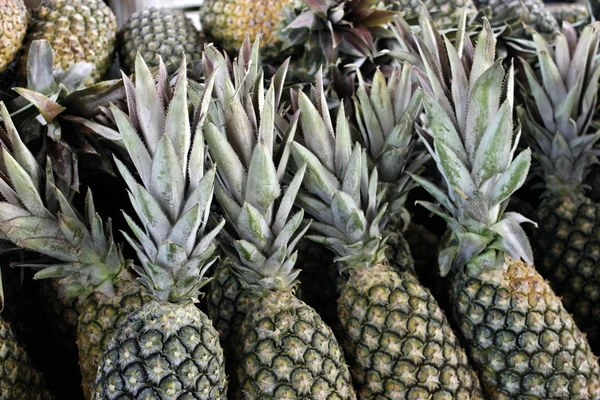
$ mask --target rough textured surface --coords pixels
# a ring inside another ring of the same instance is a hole
[[[64,298],[59,295],[59,286],[60,284],[58,279],[44,279],[39,281],[40,295],[44,311],[51,322],[52,328],[57,336],[61,339],[61,344],[66,348],[70,350],[76,351],[77,326],[79,313],[77,309],[78,303],[77,298]]]
[[[231,54],[236,54],[242,43],[246,32],[248,32],[252,42],[259,33],[263,35],[261,39],[261,56],[266,57],[274,57],[281,49],[282,44],[275,34],[276,29],[281,27],[280,22],[284,19],[282,10],[284,6],[295,2],[295,0],[211,0],[206,0],[203,5],[201,12],[201,18],[203,29],[209,39]]]
[[[116,327],[124,323],[128,315],[140,309],[150,299],[141,293],[141,288],[136,282],[119,281],[115,290],[115,296],[109,298],[100,294],[93,294],[82,301],[77,334],[77,341],[79,353],[79,362],[82,375],[82,382],[85,398],[89,400],[93,388],[99,363]]]
[[[27,26],[27,10],[23,0],[0,0],[0,73],[6,70],[16,57],[19,52],[22,43],[25,37]]]
[[[140,52],[148,66],[159,66],[159,55],[165,63],[171,63],[178,67],[184,52],[188,61],[201,59],[202,41],[201,35],[190,20],[181,11],[161,8],[147,8],[133,14],[120,30],[118,37],[118,44],[121,66],[128,74],[133,72],[136,54]]]
[[[54,50],[54,68],[66,70],[74,63],[81,62],[92,63],[95,67],[91,77],[91,81],[98,81],[111,67],[116,39],[117,27],[116,18],[111,9],[101,0],[44,0],[32,13],[24,53],[28,55],[28,46],[34,40],[43,39],[48,41]],[[20,74],[23,79],[26,75],[26,55],[21,60]]]
[[[553,35],[559,28],[556,20],[550,11],[546,9],[543,0],[511,0],[507,1],[501,0],[473,0],[478,9],[489,7],[492,11],[494,15],[520,15],[521,11],[521,1],[529,13],[530,19],[527,24],[542,34],[546,34]]]
[[[478,263],[480,268],[476,267],[476,259],[466,267],[467,271],[459,276],[452,294],[453,308],[464,336],[470,345],[470,357],[481,373],[482,384],[490,399],[596,399],[600,398],[600,377],[597,359],[592,353],[588,344],[557,296],[534,268],[522,262],[514,262],[507,258],[504,266],[500,268]]]
[[[314,310],[288,291],[266,293],[245,317],[240,326],[236,367],[238,384],[241,390],[240,399],[261,399],[265,398],[282,399],[356,399],[347,365],[345,362],[343,352],[331,330]]]
[[[226,382],[223,351],[219,343],[218,333],[206,315],[198,310],[193,304],[181,305],[151,301],[147,303],[137,312],[130,314],[109,342],[98,370],[94,399],[121,399],[125,398],[170,399],[200,399],[213,400],[226,399]]]
[[[357,270],[353,273],[342,291],[339,303],[339,315],[345,331],[344,345],[361,398],[412,399],[483,399],[477,376],[469,364],[465,352],[460,345],[446,318],[429,292],[410,274],[403,272],[398,273],[385,264]]]
[[[600,206],[583,197],[578,198],[565,197],[544,201],[536,211],[534,218],[540,225],[534,232],[533,242],[537,267],[542,276],[549,280],[552,287],[558,296],[562,296],[562,302],[567,311],[572,313],[577,325],[587,336],[589,342],[596,354],[600,354]]]
[[[40,400],[51,399],[50,394],[46,390],[41,376],[32,366],[28,356],[25,351],[19,344],[11,326],[0,317],[0,400]]]

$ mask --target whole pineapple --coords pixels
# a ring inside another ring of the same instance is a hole
[[[276,126],[276,93],[281,93],[281,81],[273,82],[265,95],[260,81],[255,87],[262,110],[256,109],[241,115],[234,111],[234,116],[220,129],[210,121],[204,129],[210,153],[217,166],[221,184],[217,197],[236,235],[224,241],[224,247],[234,262],[228,265],[240,279],[242,291],[250,292],[252,302],[246,313],[241,316],[239,327],[232,335],[235,346],[234,361],[239,394],[231,393],[238,398],[248,399],[265,398],[319,398],[356,399],[350,376],[344,359],[343,352],[331,330],[314,310],[294,295],[298,270],[294,269],[296,258],[295,245],[307,229],[309,224],[303,223],[303,211],[292,212],[295,198],[302,181],[304,170],[297,172],[289,182],[285,193],[281,187],[285,178],[290,144],[295,132],[297,117],[293,120],[289,130],[285,131],[281,143],[276,139],[278,132]],[[238,121],[244,118],[257,120],[260,115],[260,122],[255,131],[252,126],[239,130]],[[226,95],[237,97],[233,83],[225,76]],[[232,101],[219,101],[221,113],[226,114],[225,105]],[[239,135],[239,140],[229,145],[235,134]]]
[[[491,399],[524,398],[543,398],[600,399],[600,375],[598,363],[583,335],[552,289],[532,265],[533,255],[525,233],[520,224],[529,220],[519,214],[505,211],[509,198],[526,180],[532,153],[528,148],[514,157],[520,132],[513,129],[514,75],[512,66],[506,73],[501,59],[495,59],[495,39],[487,21],[474,49],[465,36],[460,52],[446,39],[445,44],[451,76],[439,75],[434,59],[426,49],[423,40],[418,39],[427,73],[424,98],[424,106],[431,128],[433,142],[428,148],[447,186],[438,187],[423,179],[413,176],[440,204],[420,203],[446,221],[452,233],[444,245],[438,260],[442,276],[450,273],[452,280],[450,299],[454,314],[474,364],[479,372],[483,389]],[[449,87],[442,82],[451,82]]]
[[[386,206],[381,204],[382,192],[378,191],[378,174],[376,169],[369,173],[366,151],[358,144],[352,146],[349,124],[342,104],[339,108],[335,128],[326,106],[323,88],[320,84],[314,91],[315,103],[300,91],[298,101],[303,136],[292,144],[292,155],[297,167],[307,167],[304,182],[305,192],[299,194],[297,204],[318,221],[310,225],[318,236],[308,236],[335,251],[337,265],[329,265],[347,275],[342,284],[338,313],[341,329],[340,341],[344,347],[360,398],[427,398],[438,396],[443,398],[476,399],[482,398],[478,380],[446,318],[429,292],[423,288],[412,274],[398,271],[385,257],[387,239],[381,235]]]
[[[116,16],[103,0],[44,0],[39,6],[32,11],[24,47],[25,55],[32,41],[42,39],[49,42],[55,53],[54,65],[56,69],[66,70],[75,63],[86,62],[93,64],[94,68],[88,83],[96,82],[110,70],[112,64],[117,32]],[[27,72],[27,57],[22,57],[20,64],[20,74],[23,79]]]
[[[572,27],[564,24],[564,33],[559,34],[554,45],[549,44],[537,33],[533,33],[537,46],[541,74],[539,78],[527,61],[522,61],[528,88],[522,92],[525,102],[518,110],[526,138],[538,162],[535,167],[535,173],[541,178],[544,185],[543,201],[534,212],[534,218],[540,222],[539,228],[533,232],[533,245],[539,271],[551,284],[556,293],[560,296],[565,307],[572,314],[579,328],[586,333],[589,341],[596,353],[600,355],[600,253],[596,250],[600,244],[600,206],[589,198],[585,180],[592,167],[597,161],[597,142],[600,136],[590,125],[596,106],[600,75],[600,63],[596,59],[600,38],[600,22],[585,26],[578,40]]]
[[[27,10],[23,0],[0,0],[0,74],[4,73],[11,65],[16,58],[21,48],[26,33],[28,16]]]
[[[36,278],[59,278],[59,298],[78,297],[80,313],[77,329],[77,340],[84,396],[90,399],[90,388],[93,384],[103,348],[115,325],[129,310],[138,310],[146,300],[139,285],[132,280],[128,270],[132,261],[124,259],[119,245],[114,242],[110,221],[105,228],[101,218],[96,214],[91,192],[87,193],[85,215],[81,216],[73,207],[63,191],[59,189],[48,158],[45,163],[45,169],[38,164],[34,156],[23,143],[4,104],[0,102],[0,114],[6,127],[3,143],[11,145],[13,155],[3,148],[2,168],[6,171],[8,180],[0,182],[0,192],[6,201],[0,203],[0,229],[10,241],[22,248],[38,252],[55,260],[44,263],[28,264],[34,267],[44,269],[36,274]]]
[[[552,13],[546,7],[543,0],[512,0],[508,1],[498,0],[473,0],[478,9],[487,9],[491,11],[491,22],[496,21],[498,17],[504,18],[516,16],[525,18],[528,24],[540,32],[546,35],[553,36],[558,27],[558,23]]]
[[[141,9],[131,15],[120,30],[117,38],[121,68],[128,73],[133,73],[137,51],[139,52],[150,67],[158,66],[160,57],[165,62],[178,66],[182,59],[184,51],[188,60],[192,61],[201,59],[202,44],[203,40],[201,34],[195,27],[192,22],[182,11],[165,8],[152,8]]]
[[[205,146],[201,129],[209,104],[214,77],[207,83],[196,126],[192,123],[188,108],[188,86],[185,58],[178,71],[177,83],[171,93],[170,86],[159,81],[157,86],[147,65],[138,52],[135,65],[135,84],[125,83],[134,90],[128,98],[129,109],[138,111],[127,115],[115,106],[111,107],[119,131],[139,177],[135,178],[123,163],[115,158],[119,170],[128,187],[130,200],[140,222],[124,214],[132,234],[124,232],[125,238],[135,251],[141,264],[133,267],[139,275],[138,280],[152,299],[138,309],[132,311],[120,322],[112,339],[108,342],[98,369],[93,399],[113,399],[126,397],[159,399],[190,398],[212,400],[226,399],[227,387],[223,351],[219,343],[218,333],[207,316],[196,307],[200,290],[208,281],[204,274],[214,261],[215,237],[224,225],[224,220],[211,231],[206,231],[216,172],[213,168],[204,174]]]

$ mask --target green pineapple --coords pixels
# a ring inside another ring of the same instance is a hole
[[[565,307],[572,314],[579,328],[586,333],[591,346],[599,355],[600,349],[600,255],[597,250],[600,245],[600,206],[588,198],[585,180],[592,167],[597,161],[597,150],[595,146],[600,136],[590,125],[596,106],[596,99],[600,77],[600,64],[596,59],[600,38],[600,22],[585,27],[578,40],[573,28],[568,25],[564,25],[564,33],[558,35],[555,45],[550,45],[537,33],[533,33],[538,49],[538,56],[541,73],[540,80],[528,62],[523,62],[528,88],[522,92],[526,102],[518,108],[518,114],[523,124],[525,136],[538,162],[534,171],[542,179],[544,186],[543,200],[534,212],[534,218],[541,223],[538,229],[533,232],[533,245],[538,269],[543,276],[549,280],[554,291],[560,296]]]
[[[128,104],[130,110],[137,110],[127,115],[113,105],[111,109],[125,146],[135,166],[139,182],[120,160],[116,159],[117,166],[128,187],[131,203],[140,222],[124,214],[132,234],[124,232],[125,238],[135,251],[141,264],[132,267],[139,275],[138,280],[152,299],[125,316],[105,348],[98,371],[93,399],[140,398],[169,399],[177,398],[225,399],[227,390],[223,352],[219,342],[218,333],[207,316],[196,307],[200,290],[208,281],[204,274],[214,261],[215,237],[224,225],[224,220],[211,231],[206,231],[216,172],[214,168],[204,174],[205,147],[201,129],[209,104],[214,78],[209,78],[195,125],[190,118],[188,107],[188,83],[184,58],[177,74],[177,83],[173,90],[161,80],[156,85],[147,65],[138,52],[135,65],[135,85],[123,74],[124,83],[131,89]]]
[[[337,266],[329,265],[347,275],[342,282],[338,310],[341,332],[340,340],[344,347],[360,398],[428,398],[438,394],[441,398],[482,399],[477,377],[473,371],[446,318],[429,292],[423,288],[412,274],[400,271],[386,260],[386,240],[381,233],[387,205],[381,204],[383,193],[378,190],[378,174],[376,169],[369,173],[366,151],[359,145],[351,146],[350,127],[342,104],[339,108],[335,129],[327,107],[322,85],[318,85],[314,91],[314,104],[303,92],[299,93],[298,101],[302,131],[302,143],[292,142],[292,155],[297,167],[306,166],[304,185],[306,192],[299,194],[297,204],[317,220],[311,226],[317,235],[308,237],[329,247],[336,255]]]
[[[45,163],[45,171],[37,162],[34,157],[21,140],[4,104],[0,102],[0,109],[8,137],[4,142],[11,144],[14,156],[3,148],[3,169],[10,181],[0,181],[0,192],[6,201],[0,203],[0,228],[9,240],[22,248],[38,252],[57,261],[44,264],[28,264],[34,267],[46,267],[36,274],[36,278],[60,278],[59,297],[79,297],[81,312],[77,329],[77,340],[84,395],[90,399],[90,387],[94,381],[103,346],[117,322],[128,310],[139,309],[144,301],[140,286],[132,280],[128,269],[132,261],[124,259],[119,245],[114,242],[110,222],[106,226],[96,213],[91,192],[87,193],[85,215],[81,216],[72,206],[63,191],[58,188],[49,158]]]
[[[453,28],[460,17],[461,12],[466,11],[470,14],[475,14],[477,9],[473,0],[453,0],[449,1],[441,0],[428,0],[424,1],[416,0],[384,0],[384,3],[388,5],[392,10],[402,11],[405,18],[410,19],[418,17],[420,13],[421,6],[424,5],[435,18],[435,24],[439,29]]]
[[[165,8],[153,8],[153,7],[134,12],[120,30],[118,36],[118,44],[121,68],[128,73],[133,72],[137,52],[139,52],[150,67],[155,67],[159,65],[159,58],[178,67],[183,57],[183,52],[190,61],[200,60],[201,54],[201,45],[203,41],[200,33],[182,11]]]
[[[556,295],[533,266],[533,254],[525,233],[520,224],[529,221],[520,214],[504,211],[511,196],[524,182],[530,167],[531,151],[527,148],[514,157],[521,129],[513,129],[514,73],[512,66],[507,73],[503,67],[501,59],[495,59],[495,39],[489,24],[485,23],[474,49],[466,36],[457,48],[446,39],[445,47],[451,75],[441,75],[432,56],[421,38],[417,39],[427,74],[424,104],[434,142],[428,146],[447,187],[438,187],[417,176],[412,177],[441,204],[420,203],[445,220],[452,232],[439,256],[439,265],[442,276],[450,273],[452,280],[450,299],[452,308],[473,362],[479,372],[483,389],[491,399],[524,398],[556,398],[591,399],[600,397],[600,379],[598,363],[583,335]]]
[[[553,35],[558,28],[558,24],[555,18],[550,11],[546,9],[543,0],[512,0],[508,1],[492,0],[473,0],[478,9],[490,9],[492,13],[491,21],[496,21],[498,17],[516,16],[521,17],[524,13],[528,24],[538,31],[548,35]]]
[[[55,51],[54,68],[66,70],[72,65],[79,62],[87,62],[95,66],[87,83],[96,82],[109,71],[112,64],[117,31],[116,17],[107,4],[101,0],[44,0],[32,11],[27,35],[25,39],[24,50],[27,55],[29,45],[35,40],[47,40]],[[20,65],[20,76],[25,79],[27,73],[27,57],[22,57]]]
[[[258,104],[263,104],[258,129],[239,130],[227,123],[222,132],[210,122],[204,129],[211,154],[217,165],[222,186],[217,192],[218,199],[236,233],[231,242],[232,269],[240,278],[242,290],[251,292],[252,304],[240,319],[239,328],[234,332],[236,380],[241,394],[238,398],[251,399],[267,397],[272,398],[316,398],[351,399],[355,398],[348,369],[345,363],[343,352],[331,330],[314,310],[294,295],[296,281],[299,271],[294,269],[296,257],[295,244],[309,226],[303,223],[303,210],[292,214],[294,199],[300,187],[304,173],[301,169],[293,178],[284,194],[281,187],[289,154],[289,144],[294,135],[297,118],[285,134],[285,142],[276,147],[274,136],[278,135],[275,126],[275,94],[279,89],[272,85]],[[227,141],[235,132],[246,138],[231,145]],[[226,92],[233,94],[234,84],[225,78]],[[230,123],[238,121],[237,114]],[[258,95],[264,92],[258,86]]]

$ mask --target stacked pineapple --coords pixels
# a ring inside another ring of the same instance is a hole
[[[244,399],[269,398],[600,399],[600,368],[590,346],[599,340],[597,205],[586,196],[586,175],[598,156],[595,109],[600,67],[597,60],[600,26],[579,21],[581,34],[568,24],[557,34],[555,21],[532,0],[528,38],[517,38],[524,48],[536,48],[535,58],[520,59],[520,96],[515,95],[514,61],[496,58],[496,36],[504,34],[478,15],[468,27],[470,2],[430,3],[445,27],[458,24],[443,37],[426,8],[420,9],[418,26],[409,26],[395,11],[414,2],[351,0],[261,2],[210,0],[201,13],[206,33],[227,51],[240,50],[235,60],[212,45],[200,46],[202,35],[181,14],[151,8],[134,15],[121,32],[121,66],[134,76],[98,82],[111,65],[116,29],[111,11],[100,0],[47,0],[33,12],[28,37],[23,39],[26,16],[19,0],[0,0],[3,48],[0,69],[14,61],[23,40],[28,55],[21,60],[23,83],[0,107],[0,241],[43,256],[20,264],[36,269],[36,279],[50,278],[61,305],[71,305],[85,399],[149,398]],[[44,383],[6,322],[0,319],[0,398],[49,399]],[[79,174],[77,154],[100,155],[100,172],[124,183],[130,201],[122,214],[112,213],[126,243],[119,243],[110,220],[97,211],[91,191],[79,194],[89,175]],[[527,180],[533,153],[535,174],[544,182],[544,199],[533,215],[541,227],[533,230],[533,250],[521,225],[531,220],[507,209],[511,197]],[[419,240],[420,229],[409,229],[408,190],[418,184],[436,200],[417,202],[449,224],[443,240]],[[450,313],[446,315],[414,271],[416,263],[433,275],[435,267],[449,282]],[[500,16],[522,21],[520,5],[488,3]],[[436,185],[419,174],[430,161],[442,180]],[[314,84],[289,88],[290,79],[301,70]],[[521,122],[531,148],[518,151]],[[207,313],[199,299],[207,290]],[[324,304],[312,308],[315,293]],[[302,243],[303,234],[319,246]],[[382,50],[382,42],[396,45]]]

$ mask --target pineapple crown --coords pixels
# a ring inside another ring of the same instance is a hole
[[[301,46],[305,49],[303,56],[305,60],[304,65],[325,66],[335,65],[340,57],[346,63],[351,60],[353,64],[360,66],[365,60],[374,58],[376,50],[375,42],[378,37],[387,36],[387,32],[384,25],[392,21],[398,12],[387,10],[375,0],[302,0],[299,4],[291,3],[284,11],[285,28],[279,32],[285,48]]]
[[[79,178],[77,149],[85,148],[87,153],[101,155],[105,152],[104,146],[100,146],[90,135],[70,135],[71,125],[64,129],[65,122],[85,127],[105,139],[118,142],[119,134],[90,119],[100,113],[100,108],[125,96],[121,80],[104,81],[85,88],[85,83],[95,67],[88,63],[75,63],[66,70],[54,69],[52,48],[46,40],[35,40],[30,44],[27,60],[27,88],[17,87],[13,89],[19,96],[7,104],[20,135],[26,143],[39,138],[50,139],[45,141],[41,154],[49,154],[54,158],[58,158],[62,161],[51,164],[59,180],[57,183],[63,191],[70,189],[75,191],[79,190]],[[101,164],[103,170],[112,172],[108,162]]]
[[[133,235],[123,232],[126,239],[136,252],[142,267],[134,265],[134,270],[140,275],[139,280],[156,300],[182,303],[195,301],[201,288],[208,282],[205,273],[215,260],[213,255],[215,248],[214,239],[224,224],[223,220],[211,231],[206,231],[216,172],[214,168],[205,173],[204,167],[206,152],[201,128],[206,115],[214,82],[214,75],[207,79],[205,93],[194,123],[190,121],[188,105],[186,64],[184,59],[179,68],[175,87],[171,90],[164,65],[161,60],[158,75],[154,78],[139,52],[135,62],[135,84],[123,73],[123,78],[127,95],[128,115],[115,106],[110,106],[126,149],[140,179],[134,178],[125,165],[115,157],[116,164],[128,188],[130,200],[141,224],[136,223],[128,214],[124,215]]]
[[[110,221],[105,225],[95,209],[91,190],[87,194],[85,204],[85,215],[81,216],[73,207],[63,192],[56,185],[49,159],[44,171],[22,141],[4,103],[0,103],[0,113],[6,129],[0,128],[0,140],[2,147],[0,166],[1,174],[0,191],[5,201],[0,203],[0,229],[4,237],[22,248],[38,252],[58,261],[54,263],[21,264],[21,266],[41,267],[45,268],[36,274],[36,278],[61,277],[61,291],[68,296],[86,296],[95,291],[111,296],[114,292],[113,283],[117,277],[128,278],[127,270],[131,263],[123,257],[120,246],[114,242]]]
[[[446,275],[451,267],[461,268],[472,259],[488,249],[499,250],[497,260],[504,261],[504,253],[515,259],[522,258],[529,263],[533,263],[532,251],[525,233],[520,224],[528,220],[520,214],[505,211],[511,195],[524,183],[530,166],[531,152],[527,148],[514,158],[521,128],[513,129],[513,105],[514,71],[512,65],[508,72],[504,70],[501,59],[495,59],[495,38],[487,21],[472,52],[472,46],[465,45],[460,52],[445,37],[445,42],[451,74],[448,80],[453,84],[446,88],[439,66],[420,37],[416,38],[428,78],[423,80],[424,93],[423,98],[433,140],[433,145],[425,143],[446,183],[446,191],[415,175],[410,175],[441,204],[418,202],[442,218],[451,226],[453,236],[448,245],[440,254],[439,263],[442,275]]]
[[[591,121],[596,109],[598,85],[600,77],[600,63],[597,58],[600,36],[600,23],[593,23],[584,28],[579,39],[572,26],[565,23],[562,32],[557,35],[553,47],[537,32],[532,32],[537,50],[541,83],[528,61],[521,60],[529,89],[523,87],[524,105],[517,107],[518,114],[524,125],[525,137],[534,151],[534,156],[539,164],[533,171],[543,178],[548,192],[563,195],[581,193],[586,175],[590,172],[591,165],[598,162],[598,150],[593,148],[600,136],[600,132],[589,133]]]
[[[412,82],[412,68],[408,63],[393,69],[391,74],[387,81],[380,69],[376,71],[370,88],[358,72],[359,85],[354,100],[355,114],[364,145],[368,153],[370,160],[378,171],[379,180],[388,185],[386,200],[390,205],[392,212],[402,209],[405,203],[407,192],[415,185],[406,172],[417,173],[429,158],[427,154],[414,150],[417,142],[414,128],[415,122],[422,108],[421,91],[415,91]]]
[[[345,114],[343,103],[339,107],[335,130],[328,110],[322,82],[322,74],[319,70],[313,102],[305,93],[299,92],[298,103],[303,137],[292,143],[291,150],[296,165],[306,169],[304,184],[305,191],[298,195],[297,203],[319,222],[312,223],[312,228],[317,234],[307,238],[321,243],[335,252],[342,271],[380,262],[385,258],[383,252],[385,241],[381,237],[382,221],[387,205],[380,204],[386,190],[378,191],[378,173],[376,167],[369,173],[366,150],[358,143],[352,146],[350,126]]]
[[[204,130],[212,159],[217,165],[219,183],[216,188],[216,196],[231,226],[236,233],[232,239],[223,241],[222,245],[226,251],[236,262],[235,271],[248,286],[274,290],[289,288],[295,285],[299,270],[294,269],[297,256],[296,245],[308,228],[309,223],[303,223],[304,211],[300,210],[292,214],[293,205],[304,175],[303,169],[297,172],[283,194],[281,185],[284,180],[290,151],[289,146],[295,134],[298,116],[294,116],[286,131],[279,130],[276,120],[284,117],[276,112],[278,97],[285,77],[286,61],[265,94],[262,71],[257,74],[251,66],[246,71],[246,75],[234,83],[229,75],[223,74],[223,91],[217,94],[216,110],[211,113],[211,121],[205,125]],[[243,47],[237,62],[244,56]],[[246,86],[239,88],[240,82],[245,82]],[[230,242],[234,243],[232,248],[226,246]],[[215,121],[225,121],[216,125]]]

